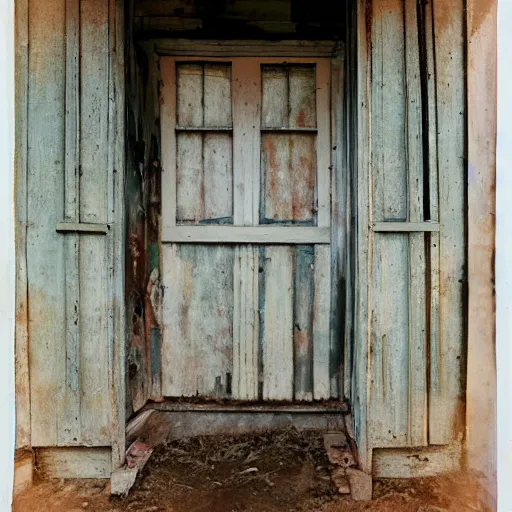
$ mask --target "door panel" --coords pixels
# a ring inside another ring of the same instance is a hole
[[[309,401],[331,397],[331,376],[340,372],[331,366],[330,143],[330,62],[326,59],[297,60],[285,63],[275,59],[243,58],[198,60],[166,57],[161,59],[163,82],[162,127],[163,159],[163,212],[164,273],[163,394],[169,396],[192,396],[254,400]]]

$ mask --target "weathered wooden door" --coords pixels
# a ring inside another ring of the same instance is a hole
[[[163,156],[162,219],[164,301],[163,305],[162,392],[164,396],[220,397],[247,400],[302,400],[325,399],[338,392],[339,365],[333,363],[332,352],[339,352],[338,341],[331,338],[330,166],[331,162],[330,120],[330,83],[331,63],[330,59],[226,58],[203,59],[162,57],[160,63],[163,85],[161,116]]]

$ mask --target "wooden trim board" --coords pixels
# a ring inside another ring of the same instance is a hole
[[[227,243],[242,244],[246,243],[263,244],[330,244],[330,227],[319,228],[315,227],[276,226],[178,226],[162,228],[162,242],[167,243]]]
[[[79,447],[71,448],[41,448],[36,450],[36,466],[43,476],[50,478],[110,478],[112,467],[112,456],[110,447],[91,448]]]

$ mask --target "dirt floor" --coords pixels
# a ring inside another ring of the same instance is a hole
[[[374,500],[370,502],[354,502],[347,496],[339,496],[330,478],[330,468],[323,445],[322,434],[313,432],[301,433],[292,428],[271,433],[236,437],[224,436],[195,438],[170,442],[156,449],[128,497],[123,499],[110,497],[107,480],[41,481],[14,501],[14,512],[75,512],[79,511],[110,512],[134,511],[147,512],[254,512],[321,511],[330,512],[391,511],[396,512],[487,511],[479,495],[478,486],[472,478],[463,474],[450,475],[440,478],[409,480],[384,480],[374,482]]]

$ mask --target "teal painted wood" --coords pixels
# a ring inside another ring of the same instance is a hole
[[[64,239],[55,230],[56,222],[61,221],[64,208],[65,53],[65,5],[63,0],[30,0],[29,36],[28,155],[27,197],[27,255],[29,311],[29,351],[31,390],[31,422],[32,446],[57,446],[63,433],[61,421],[64,415],[64,393],[66,378]]]
[[[375,234],[372,254],[372,274],[370,283],[372,296],[371,343],[370,429],[372,445],[382,447],[403,446],[408,444],[409,404],[409,380],[410,376],[409,359],[409,239],[408,235]],[[404,3],[400,0],[385,3],[374,0],[373,9],[372,42],[372,179],[372,199],[374,221],[397,220],[406,220],[408,213],[408,166],[406,144],[406,96],[404,14]]]
[[[293,317],[294,363],[294,399],[301,401],[311,401],[313,397],[313,355],[314,351],[313,330],[314,306],[315,251],[313,246],[300,246],[295,246],[294,285],[293,295],[294,305]],[[329,368],[327,363],[324,368]],[[327,318],[327,326],[329,325]]]
[[[109,171],[108,149],[109,145],[109,52],[109,4],[105,2],[101,4],[82,0],[80,4],[80,44],[81,48],[80,63],[81,67],[80,80],[80,194],[79,209],[80,221],[102,223],[107,222]],[[106,237],[80,235],[80,264],[79,269],[80,291],[80,349],[81,415],[82,442],[91,445],[110,444],[109,353],[108,309],[111,299],[108,295],[109,285],[109,251]]]

